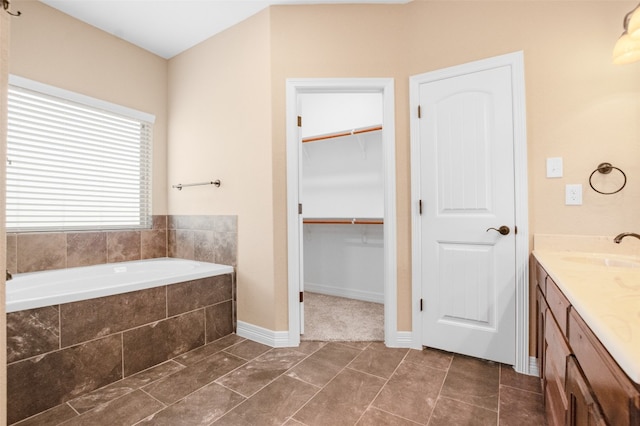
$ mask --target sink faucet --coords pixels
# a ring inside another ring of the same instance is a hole
[[[614,238],[614,243],[619,244],[624,237],[631,236],[640,239],[640,235],[636,233],[626,232],[625,232],[618,235]]]

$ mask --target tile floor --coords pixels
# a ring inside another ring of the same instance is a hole
[[[297,348],[270,348],[232,334],[203,347],[23,421],[16,425],[178,425],[284,425],[288,426],[313,425],[519,425],[545,425],[542,397],[538,378],[517,374],[508,366],[434,350],[387,349],[381,342],[342,343],[304,342]]]

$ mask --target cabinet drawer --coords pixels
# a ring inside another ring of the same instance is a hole
[[[589,383],[607,421],[612,425],[640,425],[640,393],[637,386],[623,372],[575,310],[571,309],[569,315],[569,341],[586,379]]]
[[[546,295],[546,281],[547,273],[540,264],[536,262],[536,275],[537,283],[541,290],[543,295]]]
[[[546,297],[549,308],[552,312],[562,332],[566,336],[567,334],[567,311],[570,305],[569,302],[551,278],[547,276],[546,285]]]
[[[550,425],[563,425],[565,421],[568,404],[565,390],[566,376],[566,368],[567,358],[572,354],[563,334],[556,322],[550,310],[547,309],[545,319],[545,343],[546,349],[544,358],[545,408]]]

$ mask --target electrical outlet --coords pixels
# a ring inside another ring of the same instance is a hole
[[[546,178],[559,178],[563,176],[563,161],[562,157],[554,157],[552,158],[547,158],[546,169]]]
[[[567,205],[582,205],[582,184],[567,184],[565,190],[565,198],[566,196],[565,203]]]

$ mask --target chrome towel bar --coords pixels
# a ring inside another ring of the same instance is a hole
[[[185,187],[197,186],[210,185],[215,185],[216,187],[220,187],[221,183],[222,182],[218,179],[219,180],[205,182],[188,184],[180,184],[174,185],[171,187],[181,190]]]

